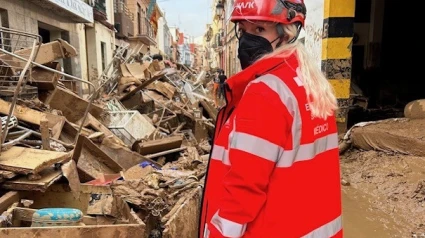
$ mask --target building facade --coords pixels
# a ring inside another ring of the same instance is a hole
[[[157,36],[158,48],[161,53],[162,54],[168,59],[172,59],[172,45],[173,39],[170,28],[169,27],[165,17],[160,17],[158,21],[158,32]]]
[[[88,73],[90,81],[98,85],[100,77],[103,73],[107,74],[112,68],[107,69],[109,64],[112,60],[115,47],[115,36],[114,5],[113,1],[101,0],[88,0],[88,3],[93,6],[94,22],[92,25],[86,27],[86,32],[87,55]]]
[[[177,62],[186,66],[191,67],[192,62],[191,59],[193,58],[192,54],[190,50],[190,37],[182,32],[179,32],[179,37],[177,47],[178,47],[178,51],[180,54],[180,55]]]
[[[133,36],[129,37],[129,41],[132,47],[135,48],[142,46],[142,54],[150,54],[150,46],[156,47],[157,43],[156,37],[158,29],[158,19],[163,16],[155,0],[126,0],[126,4],[129,10],[134,16],[133,24],[134,34]]]
[[[94,23],[93,8],[87,2],[80,0],[76,0],[72,2],[68,1],[50,0],[1,0],[0,9],[0,25],[6,27],[34,34],[39,34],[43,39],[43,43],[47,43],[55,40],[59,38],[68,41],[71,45],[75,47],[79,55],[71,59],[58,60],[66,73],[74,75],[83,79],[88,80],[88,78],[85,30],[86,26]],[[82,85],[78,84],[76,91],[82,94]]]

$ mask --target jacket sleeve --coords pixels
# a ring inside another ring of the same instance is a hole
[[[229,159],[231,166],[229,171],[224,178],[223,183],[225,192],[220,202],[218,211],[216,211],[211,221],[211,225],[215,228],[211,233],[211,237],[242,237],[246,230],[249,223],[254,220],[265,202],[266,198],[266,193],[272,171],[274,170],[276,162],[283,151],[283,147],[290,132],[290,126],[287,125],[293,121],[286,108],[281,102],[277,94],[266,90],[267,94],[262,94],[257,92],[264,92],[265,85],[257,84],[249,86],[237,107],[233,130],[229,137]]]

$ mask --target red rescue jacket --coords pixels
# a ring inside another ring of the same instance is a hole
[[[199,237],[212,238],[232,237],[255,238],[291,238],[308,237],[315,238],[342,237],[341,196],[338,143],[336,122],[333,116],[326,119],[313,118],[309,109],[306,92],[298,74],[298,58],[294,55],[287,58],[278,57],[262,60],[227,80],[226,91],[227,106],[218,113],[213,149],[210,156],[202,204]]]

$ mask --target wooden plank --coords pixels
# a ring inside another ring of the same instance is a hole
[[[42,148],[45,150],[50,150],[50,134],[48,126],[48,121],[46,117],[42,117],[41,121],[40,122],[40,128],[42,144]]]
[[[20,201],[20,197],[18,192],[14,191],[10,191],[0,197],[0,214],[7,210],[12,204]]]
[[[217,113],[218,115],[218,110],[208,102],[205,100],[200,100],[200,105],[201,103],[202,108],[204,108],[208,115],[213,121],[214,125],[216,123]]]
[[[156,164],[157,166],[162,167],[162,166],[158,164],[158,163],[139,154],[117,143],[111,138],[104,138],[100,147],[100,149],[113,159],[117,163],[125,170],[129,169],[135,165],[145,161]]]
[[[164,226],[163,238],[172,238],[176,237],[193,238],[198,238],[198,227],[200,211],[200,205],[199,207],[202,192],[202,188],[198,187],[191,192],[187,195],[187,199],[181,204],[177,204],[178,208],[173,208],[170,212],[171,214],[167,214],[170,218]]]
[[[133,147],[133,150],[138,152],[139,154],[144,155],[152,154],[164,151],[178,148],[182,145],[183,137],[181,136],[170,136],[172,137],[168,137],[161,139],[149,141],[136,143]]]
[[[36,191],[45,192],[49,187],[51,185],[62,177],[62,172],[53,168],[50,168],[40,172],[41,179],[32,181],[25,177],[20,177],[14,180],[9,180],[4,182],[1,186],[2,188],[7,189],[13,190]]]
[[[71,155],[70,153],[64,152],[51,151],[20,147],[16,146],[12,146],[9,150],[1,152],[0,159],[0,169],[2,169],[22,174],[34,174],[39,172],[59,162],[64,162],[70,159]]]
[[[176,91],[176,88],[172,85],[168,83],[159,81],[157,81],[154,83],[149,85],[147,88],[151,90],[154,90],[160,93],[165,96],[169,99],[173,99],[173,97]]]
[[[29,83],[30,85],[35,86],[40,90],[53,90],[55,89],[57,84],[60,77],[60,75],[59,74],[42,68],[36,67],[34,67],[31,72],[31,79]],[[47,66],[58,71],[61,71],[61,67],[60,63],[56,62],[52,62],[48,64],[45,65]]]
[[[63,114],[69,121],[74,123],[80,120],[83,116],[86,109],[88,105],[88,101],[82,98],[75,94],[70,90],[59,87],[58,86],[46,100],[46,104],[48,104],[51,108],[56,109],[62,111]],[[92,104],[89,111],[94,117],[99,118],[103,112],[103,109],[100,105]]]
[[[0,229],[0,237],[8,237],[31,238],[37,237],[38,238],[66,237],[91,238],[99,237],[104,238],[117,238],[140,237],[145,237],[145,226],[140,224],[134,225],[116,225],[88,226],[84,226],[54,227],[54,229],[51,227],[45,227],[17,228],[6,228]]]
[[[89,139],[83,136],[79,136],[75,149],[74,148],[73,160],[76,161],[80,176],[80,182],[87,182],[95,179],[101,174],[112,174],[119,173],[123,168],[103,151],[95,144]]]
[[[167,155],[173,153],[179,152],[187,149],[187,147],[180,147],[182,148],[178,148],[165,151],[153,154],[147,155],[145,156],[150,159],[155,158],[161,156]]]

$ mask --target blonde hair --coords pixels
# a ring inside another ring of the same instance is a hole
[[[297,56],[301,75],[298,75],[302,81],[306,90],[308,103],[313,117],[316,117],[325,119],[329,116],[333,116],[338,107],[337,102],[333,87],[329,83],[325,76],[309,54],[303,44],[297,40],[292,43],[286,43],[297,35],[297,27],[293,24],[289,25],[282,25],[285,33],[284,43],[280,47],[276,48],[273,52],[263,56],[262,58],[280,57],[285,58],[295,54]]]

